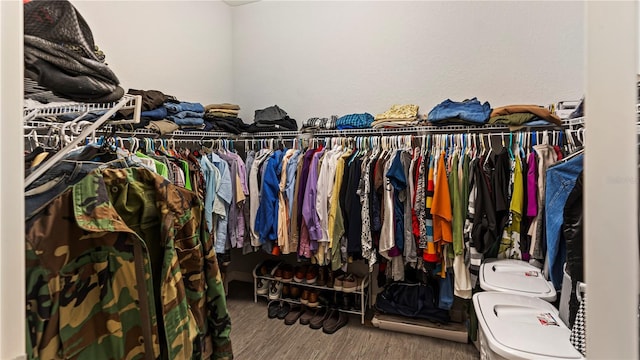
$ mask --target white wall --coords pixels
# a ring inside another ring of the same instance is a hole
[[[181,100],[209,103],[221,101],[231,101],[233,84],[232,79],[231,28],[231,8],[222,1],[91,1],[71,0],[90,26],[96,43],[106,54],[106,61],[119,78],[123,87],[148,90],[155,89],[177,97]]]
[[[332,1],[263,1],[233,8],[234,99],[244,108],[241,114],[246,123],[253,121],[253,110],[277,104],[300,122],[308,117],[368,111],[373,114],[385,111],[393,103],[413,103],[420,106],[420,113],[426,113],[435,105],[445,99],[461,100],[475,96],[496,106],[517,103],[532,103],[545,104],[559,100],[578,99],[583,95],[583,4],[579,2],[466,2]]]
[[[23,239],[25,231],[24,218],[24,205],[22,192],[24,159],[17,149],[23,149],[22,125],[19,120],[22,116],[23,78],[22,70],[23,58],[23,13],[22,0],[0,1],[0,74],[2,83],[0,87],[0,236],[0,298],[0,359],[26,359],[25,350],[25,257],[24,259],[25,247]]]

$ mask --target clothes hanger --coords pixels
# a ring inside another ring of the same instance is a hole
[[[512,161],[516,160],[513,152],[513,133],[510,133],[509,136],[509,142],[508,153],[511,160]]]

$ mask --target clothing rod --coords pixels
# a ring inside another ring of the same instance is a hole
[[[99,128],[118,110],[129,101],[129,98],[123,97],[114,107],[110,109],[97,120],[88,127],[84,128],[82,132],[61,150],[54,154],[51,158],[41,165],[25,179],[24,187],[26,187],[42,175],[60,160],[85,138],[92,134],[95,130]]]

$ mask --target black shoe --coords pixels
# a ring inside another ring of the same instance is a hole
[[[278,319],[282,319],[281,320],[285,318],[289,312],[291,308],[290,304],[287,302],[281,302],[279,311],[278,311],[277,315]]]
[[[278,313],[280,309],[280,305],[279,301],[273,301],[269,303],[268,308],[268,318],[272,319],[277,317]]]
[[[345,310],[352,310],[354,301],[353,298],[353,294],[349,294],[345,293],[342,298],[342,302],[340,305],[340,309]]]

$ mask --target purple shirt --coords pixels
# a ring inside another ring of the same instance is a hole
[[[537,169],[535,153],[533,151],[529,156],[527,164],[528,168],[527,175],[527,203],[526,216],[533,217],[537,216],[537,205],[538,201],[537,194]]]
[[[312,158],[316,151],[316,149],[309,149],[304,155],[303,159],[302,172],[300,175],[300,183],[298,197],[298,219],[303,219],[302,210],[305,198],[304,198],[306,191],[307,180],[309,175],[310,166]],[[299,255],[307,258],[311,258],[309,232],[304,220],[299,222],[301,223],[299,246],[298,253]]]
[[[311,242],[311,250],[317,250],[317,241],[322,239],[322,230],[319,217],[317,213],[316,204],[318,177],[318,165],[320,157],[324,154],[324,149],[314,154],[309,169],[309,171],[302,209],[303,218],[306,223],[308,229]]]

